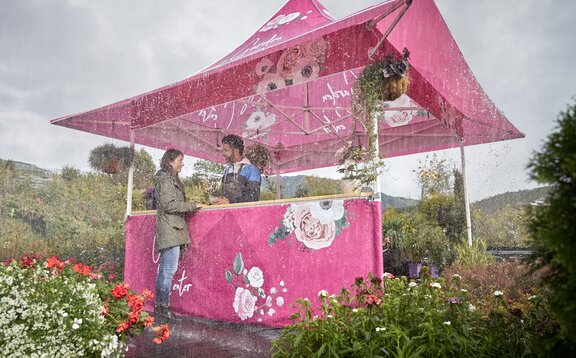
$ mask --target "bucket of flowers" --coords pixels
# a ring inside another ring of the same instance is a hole
[[[140,295],[131,290],[126,283],[110,281],[103,272],[97,272],[91,267],[72,260],[61,260],[55,256],[44,259],[41,254],[24,254],[18,259],[8,259],[0,267],[0,318],[3,328],[0,332],[0,350],[4,356],[60,356],[65,357],[88,356],[115,357],[123,356],[128,337],[141,333],[148,328],[155,331],[157,335],[153,342],[159,344],[169,337],[168,325],[153,327],[155,319],[143,311],[144,301],[152,298],[152,293],[146,290]]]

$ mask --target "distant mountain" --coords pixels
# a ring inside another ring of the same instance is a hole
[[[471,204],[476,208],[487,214],[493,213],[507,206],[512,206],[527,205],[545,199],[551,187],[542,187],[528,190],[522,190],[514,192],[508,192],[490,197]]]
[[[17,170],[29,172],[35,175],[40,175],[44,176],[49,175],[52,171],[45,169],[39,167],[33,164],[17,161],[4,159],[0,158],[0,166],[3,167],[12,163],[14,169]]]
[[[392,207],[393,208],[399,209],[413,207],[417,205],[419,201],[414,199],[402,197],[396,197],[387,195],[383,193],[382,196],[382,210]]]

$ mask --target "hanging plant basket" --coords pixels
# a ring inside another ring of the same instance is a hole
[[[123,170],[125,170],[129,168],[133,161],[135,156],[135,151],[129,147],[118,147],[112,144],[105,144],[95,148],[90,152],[89,161],[92,168],[99,171],[110,174],[116,174]]]
[[[356,183],[356,187],[370,184],[377,180],[378,176],[384,168],[384,163],[379,154],[378,148],[376,147],[377,131],[374,118],[377,112],[381,110],[384,101],[393,101],[407,92],[409,84],[408,65],[409,51],[405,48],[400,58],[387,57],[366,66],[358,78],[354,86],[353,109],[354,120],[361,122],[366,130],[366,135],[368,139],[366,148],[360,145],[354,145],[350,142],[338,151],[338,171],[344,174],[344,179],[351,179]]]
[[[261,144],[257,143],[246,148],[245,155],[251,163],[257,167],[261,173],[264,173],[268,168],[271,158],[271,154],[267,147]]]
[[[354,107],[358,110],[363,110],[372,113],[381,106],[383,101],[392,101],[396,99],[407,92],[410,80],[408,74],[410,67],[408,61],[409,55],[409,51],[405,48],[400,58],[396,58],[388,56],[365,67],[356,82],[354,94]]]

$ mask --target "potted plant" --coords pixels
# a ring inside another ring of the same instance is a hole
[[[129,147],[118,147],[113,144],[103,144],[103,145],[96,147],[90,152],[89,161],[90,165],[95,169],[109,174],[115,174],[122,170],[129,168],[135,156],[135,153],[133,149]]]
[[[344,174],[344,179],[351,179],[360,187],[370,184],[376,180],[385,163],[380,159],[376,143],[378,132],[373,119],[381,109],[384,101],[392,101],[406,93],[409,82],[408,72],[409,66],[408,61],[409,51],[405,48],[400,58],[396,59],[390,56],[366,66],[358,78],[354,86],[353,109],[354,118],[365,127],[368,140],[366,148],[359,144],[354,146],[351,141],[339,151],[338,171]]]
[[[378,110],[384,101],[392,101],[396,99],[407,92],[409,81],[408,71],[410,67],[408,61],[410,53],[405,47],[399,59],[390,55],[365,67],[355,83],[354,100],[354,107],[358,110],[367,111],[371,114]]]
[[[448,242],[440,226],[429,223],[426,219],[419,214],[416,213],[411,215],[408,221],[406,221],[402,231],[402,237],[401,260],[407,263],[411,277],[418,277],[422,266],[429,266],[431,274],[436,277],[437,271],[443,267],[446,261],[446,256],[449,255],[451,250],[447,246]]]

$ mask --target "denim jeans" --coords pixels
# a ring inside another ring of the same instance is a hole
[[[178,267],[178,263],[180,252],[180,246],[176,246],[160,250],[160,258],[157,277],[155,286],[156,294],[156,305],[160,305],[169,306],[170,300],[170,295],[173,277]]]

